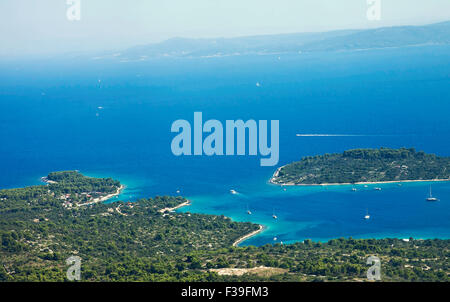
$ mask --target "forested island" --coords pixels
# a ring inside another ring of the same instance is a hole
[[[96,192],[98,196],[106,196],[121,187],[120,182],[107,178],[88,178],[77,172],[70,171],[49,174],[46,185],[14,189],[0,190],[0,281],[67,281],[66,273],[68,266],[65,259],[75,255],[81,258],[81,281],[366,281],[367,258],[372,255],[379,257],[382,263],[382,281],[449,281],[449,240],[353,239],[335,239],[325,243],[307,241],[289,245],[274,244],[257,247],[236,247],[232,245],[243,236],[259,229],[258,225],[246,222],[235,222],[224,216],[174,212],[168,210],[186,202],[185,198],[164,196],[139,200],[135,202],[93,203],[91,193]]]
[[[338,184],[375,183],[409,181],[417,181],[450,180],[450,157],[440,157],[433,154],[427,154],[422,151],[417,152],[414,148],[403,148],[397,149],[382,148],[378,149],[357,149],[345,151],[342,153],[311,156],[303,157],[300,161],[289,164],[282,167],[277,170],[270,181],[271,183],[281,185],[305,185]]]

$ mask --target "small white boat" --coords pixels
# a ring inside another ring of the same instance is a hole
[[[354,192],[358,190],[356,188],[352,188],[352,192],[353,190]]]
[[[237,194],[237,191],[236,191],[232,189],[230,191],[231,194]]]
[[[273,211],[272,218],[275,219],[279,218],[275,215],[274,210],[273,209]]]
[[[427,200],[425,201],[434,202],[439,200],[437,198],[432,196],[432,189],[430,185],[430,188],[429,197],[425,199]]]
[[[375,187],[374,190],[381,191],[382,189],[383,188],[377,187]]]
[[[248,203],[247,206],[247,214],[250,215],[253,213],[249,210]]]
[[[369,220],[370,219],[370,215],[368,214],[367,213],[364,217],[365,220]]]
[[[277,241],[277,237],[274,237],[273,240],[276,241]]]

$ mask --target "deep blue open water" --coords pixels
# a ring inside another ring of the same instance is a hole
[[[226,215],[236,220],[260,223],[266,226],[266,231],[242,243],[260,245],[276,241],[293,242],[306,239],[323,240],[340,237],[369,238],[397,237],[402,238],[450,238],[450,183],[433,183],[433,193],[441,199],[436,203],[425,203],[430,184],[417,183],[381,185],[382,191],[362,187],[356,192],[351,192],[351,186],[323,187],[289,187],[286,191],[267,182],[277,167],[259,167],[259,157],[240,156],[228,157],[177,157],[172,154],[170,144],[174,135],[170,132],[171,123],[178,119],[193,120],[193,111],[202,111],[204,119],[231,119],[280,120],[280,165],[299,160],[302,156],[338,152],[351,148],[380,147],[410,147],[444,156],[450,156],[450,46],[430,46],[353,52],[284,55],[250,56],[186,59],[158,59],[136,62],[126,62],[79,59],[8,62],[0,62],[0,188],[11,188],[41,183],[38,179],[52,171],[76,169],[89,176],[110,176],[118,179],[128,186],[119,199],[130,200],[157,195],[176,195],[176,191],[192,200],[193,205],[181,210]],[[297,137],[296,133],[350,134],[359,136],[327,137]],[[368,209],[372,218],[367,221],[362,218]],[[239,194],[230,194],[230,189],[237,190]],[[272,218],[273,210],[278,217],[277,221]],[[253,215],[245,214],[248,206]]]

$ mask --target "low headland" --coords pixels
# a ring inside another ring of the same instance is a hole
[[[81,206],[85,206],[103,202],[119,195],[125,187],[118,181],[108,178],[98,178],[88,177],[83,175],[77,171],[62,171],[58,172],[52,172],[47,176],[40,179],[47,184],[57,195],[58,199],[62,200],[65,207]],[[70,189],[68,188],[76,186],[78,190]]]
[[[379,149],[358,149],[350,150],[339,153],[304,157],[299,161],[281,167],[277,169],[270,180],[272,184],[287,186],[341,185],[364,184],[374,184],[408,182],[450,181],[450,157],[441,157],[421,151],[417,152],[414,148],[403,148],[397,149],[381,148]]]

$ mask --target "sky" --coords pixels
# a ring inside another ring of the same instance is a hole
[[[450,20],[450,0],[250,0],[56,0],[0,0],[0,56],[41,55],[114,50],[121,50],[132,46],[158,42],[173,37],[188,37],[192,38],[213,37],[227,37],[282,33],[327,31],[338,29],[369,28],[400,25],[418,25]],[[368,1],[381,1],[381,20],[371,21],[367,19]],[[70,21],[67,17],[67,11],[72,5],[69,1],[80,1],[80,20]]]

